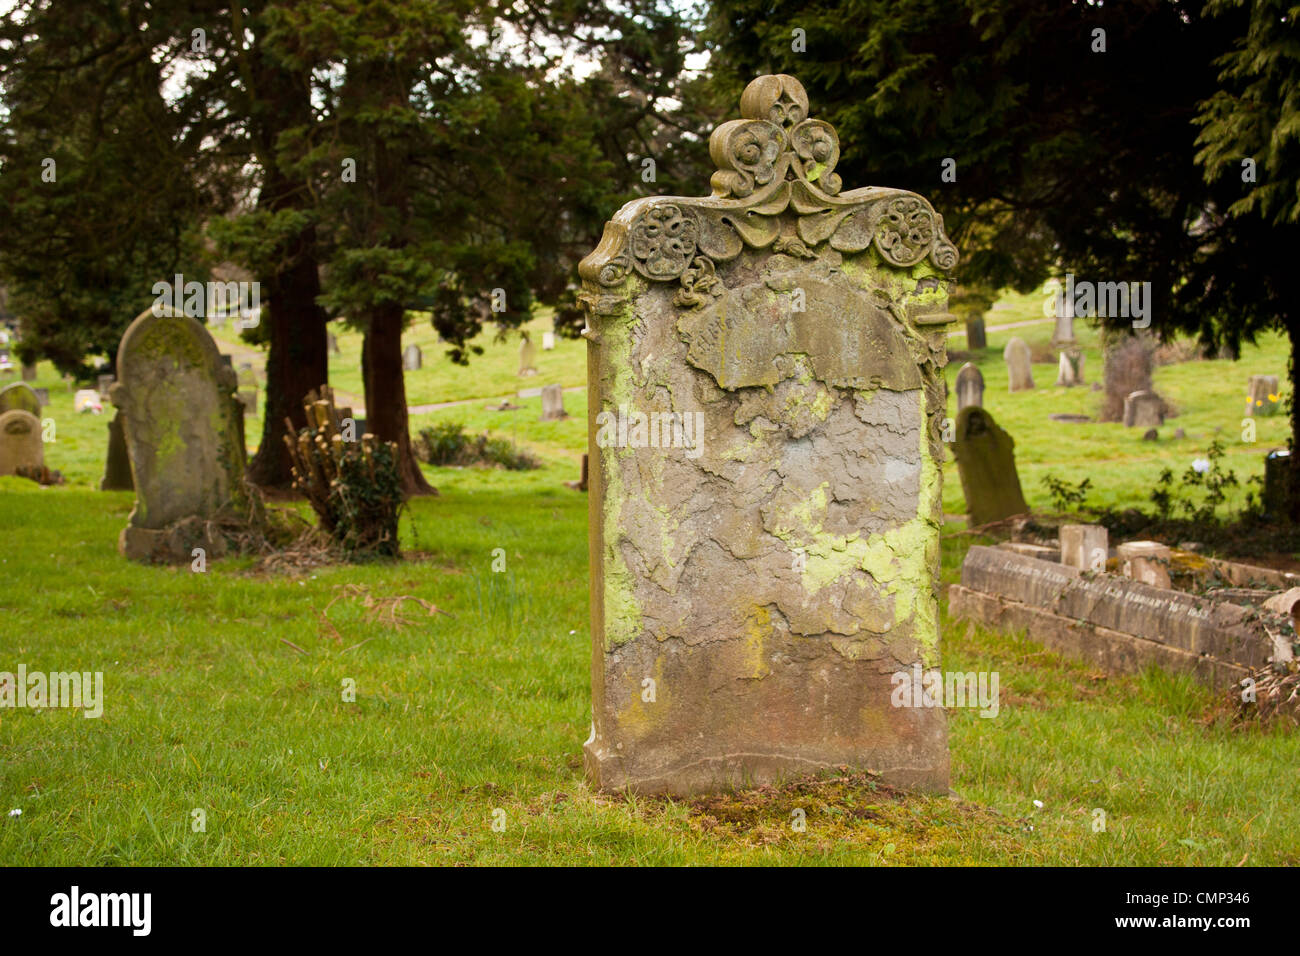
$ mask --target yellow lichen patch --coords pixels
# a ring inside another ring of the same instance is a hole
[[[770,610],[764,606],[755,606],[746,620],[744,639],[746,670],[746,676],[752,679],[760,679],[766,677],[770,672],[765,653],[765,639],[772,631]]]

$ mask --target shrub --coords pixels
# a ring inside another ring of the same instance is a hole
[[[433,465],[448,466],[463,466],[483,465],[504,468],[508,470],[529,470],[541,467],[541,462],[536,456],[505,438],[491,436],[485,433],[476,436],[466,435],[462,423],[444,422],[421,430],[415,443],[415,451],[420,460]]]

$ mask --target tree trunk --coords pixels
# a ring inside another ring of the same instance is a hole
[[[1291,348],[1288,369],[1291,388],[1290,404],[1291,434],[1288,444],[1291,454],[1289,458],[1289,479],[1286,496],[1288,516],[1293,525],[1300,524],[1300,484],[1300,448],[1297,444],[1297,439],[1300,435],[1300,393],[1296,390],[1300,382],[1300,317],[1287,316],[1286,324]]]
[[[367,430],[383,440],[395,442],[398,449],[398,467],[404,493],[408,496],[437,494],[436,489],[429,485],[419,467],[410,438],[401,351],[401,337],[404,321],[404,309],[396,302],[375,307],[369,315],[363,345],[364,375]]]

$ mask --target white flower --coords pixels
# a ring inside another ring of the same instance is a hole
[[[1040,800],[1036,799],[1032,801],[1034,806],[1040,809],[1044,807],[1044,803]]]
[[[8,815],[11,817],[16,817],[21,816],[22,812],[22,808],[17,808],[10,810]]]
[[[1210,470],[1211,464],[1207,459],[1202,459],[1198,458],[1193,461],[1192,466],[1193,470],[1199,473],[1206,473]]]

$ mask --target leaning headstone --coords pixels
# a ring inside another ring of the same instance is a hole
[[[1135,391],[1125,398],[1123,422],[1126,427],[1136,427],[1145,428],[1158,427],[1164,424],[1164,401],[1152,391]]]
[[[0,414],[15,409],[21,409],[39,417],[42,405],[36,392],[30,386],[23,382],[15,382],[0,390]]]
[[[956,377],[957,411],[969,407],[981,407],[984,388],[984,381],[979,369],[970,363],[965,363],[959,371]]]
[[[542,344],[543,350],[554,350],[556,346],[556,339],[554,331],[547,331],[543,333]]]
[[[117,359],[118,380],[111,389],[112,400],[124,413],[124,430],[138,499],[119,541],[119,551],[134,560],[191,561],[193,547],[203,547],[209,559],[225,552],[225,540],[209,530],[209,522],[243,499],[242,482],[245,463],[240,409],[232,394],[238,385],[235,374],[222,361],[215,342],[199,322],[183,315],[145,311],[132,322],[121,339]]]
[[[568,417],[563,404],[563,390],[560,384],[546,386],[541,390],[542,408],[541,421],[550,421],[563,419]]]
[[[123,424],[123,413],[119,409],[113,418],[107,423],[109,438],[104,475],[100,483],[100,491],[134,490]]]
[[[22,381],[27,382],[36,380],[37,376],[37,366],[34,364],[23,364],[21,372]]]
[[[1061,351],[1059,357],[1057,386],[1070,387],[1086,384],[1084,380],[1084,353],[1079,348],[1071,347]]]
[[[1108,531],[1104,525],[1066,524],[1059,528],[1059,538],[1061,563],[1080,570],[1104,571],[1108,556]]]
[[[987,349],[987,344],[985,320],[982,316],[977,315],[967,319],[965,324],[968,351],[973,351]]]
[[[743,118],[720,125],[711,136],[712,197],[644,197],[625,206],[607,226],[601,244],[580,264],[588,338],[592,584],[593,728],[584,753],[595,786],[676,793],[767,782],[832,766],[871,767],[886,781],[946,792],[949,762],[942,709],[895,704],[898,674],[938,666],[937,597],[944,387],[947,275],[958,259],[939,217],[920,195],[872,187],[841,193],[838,140],[831,125],[808,117],[807,96],[793,76],[764,76],[749,84],[740,102]]]
[[[41,468],[44,463],[40,419],[26,409],[14,408],[0,414],[0,475],[13,475],[21,468]]]
[[[1249,416],[1259,416],[1264,417],[1276,415],[1281,409],[1281,399],[1278,376],[1264,375],[1250,376],[1248,387],[1248,399],[1245,414]]]
[[[1020,337],[1013,337],[1004,348],[1004,359],[1007,365],[1009,380],[1009,388],[1011,392],[1034,389],[1032,374],[1032,358],[1029,346]]]
[[[403,371],[413,371],[422,369],[422,352],[419,346],[415,344],[410,344],[402,351]]]
[[[1154,346],[1149,336],[1125,334],[1110,337],[1104,351],[1103,372],[1105,396],[1099,418],[1102,422],[1123,422],[1126,399],[1135,391],[1154,392],[1152,380]]]
[[[965,499],[969,526],[978,526],[1028,512],[1014,460],[1014,439],[998,425],[987,410],[973,406],[962,409],[958,415],[953,450]]]
[[[520,365],[518,376],[523,377],[537,374],[536,364],[536,348],[530,337],[526,333],[522,339],[520,349]]]

